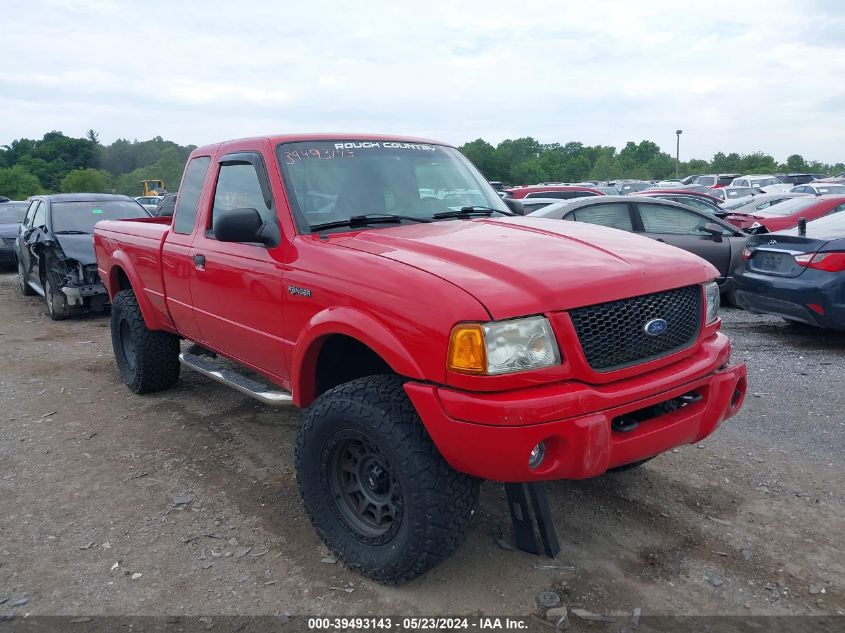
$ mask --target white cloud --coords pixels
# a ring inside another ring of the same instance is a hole
[[[143,138],[160,135],[185,143],[204,143],[253,134],[295,131],[365,131],[427,135],[458,144],[479,137],[495,142],[504,138],[530,135],[547,142],[576,140],[622,147],[627,140],[652,139],[673,153],[675,128],[683,128],[681,155],[709,158],[715,151],[768,151],[781,159],[794,152],[825,161],[844,160],[845,132],[832,123],[842,112],[839,83],[845,69],[844,26],[836,4],[797,4],[780,0],[734,3],[721,0],[683,4],[667,0],[550,2],[435,2],[401,1],[277,3],[162,2],[52,0],[14,3],[4,14],[4,49],[16,53],[0,57],[0,143],[57,129],[79,136],[93,126],[106,142],[118,137]]]

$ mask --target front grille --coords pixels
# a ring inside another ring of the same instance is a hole
[[[693,345],[698,335],[702,318],[702,292],[700,286],[694,285],[673,290],[604,303],[572,310],[569,313],[587,361],[593,370],[606,372],[653,360]],[[645,325],[655,319],[663,319],[668,323],[665,333],[655,336],[646,333]]]

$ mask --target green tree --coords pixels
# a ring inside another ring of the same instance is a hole
[[[744,174],[759,173],[771,173],[777,170],[777,164],[773,157],[767,154],[759,152],[754,153],[742,156],[738,164],[737,171]]]
[[[60,191],[64,193],[86,192],[87,193],[104,193],[112,191],[112,176],[107,171],[90,168],[86,168],[72,171],[61,180],[60,187]]]
[[[169,191],[177,191],[179,187],[186,160],[176,148],[171,147],[165,149],[156,163],[138,168],[127,174],[122,175],[117,179],[116,186],[117,192],[127,195],[136,196],[142,195],[142,186],[141,181],[147,179],[163,179]]]
[[[710,165],[708,161],[700,159],[692,159],[686,163],[685,167],[682,163],[682,173],[687,175],[704,173],[710,170]]]
[[[41,193],[42,189],[38,180],[35,176],[28,172],[21,165],[17,165],[13,167],[0,169],[0,195],[7,197],[13,200],[23,200],[33,195]]]
[[[807,165],[803,157],[799,154],[793,154],[788,157],[785,164],[787,172],[803,172],[807,170]]]
[[[500,180],[501,175],[498,170],[495,158],[495,148],[487,142],[480,138],[462,145],[459,149],[482,173],[488,180]]]

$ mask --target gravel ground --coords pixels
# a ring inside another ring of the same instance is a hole
[[[311,528],[298,496],[293,468],[293,446],[299,413],[274,411],[198,375],[185,373],[175,390],[149,396],[133,396],[120,382],[112,359],[107,318],[99,314],[55,324],[46,317],[42,299],[20,297],[13,274],[0,274],[0,422],[0,614],[163,614],[539,614],[534,597],[543,590],[557,591],[566,606],[604,613],[683,614],[845,614],[845,562],[840,539],[845,530],[843,483],[845,336],[787,325],[778,319],[725,310],[724,329],[734,339],[735,357],[748,363],[750,391],[744,410],[703,443],[674,450],[635,470],[581,482],[557,482],[547,486],[563,550],[556,561],[501,549],[491,535],[498,525],[510,536],[502,486],[490,482],[483,486],[481,504],[466,544],[449,560],[421,579],[400,588],[381,587],[347,571],[327,555]]]

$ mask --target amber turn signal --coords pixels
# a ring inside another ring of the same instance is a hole
[[[459,324],[452,329],[448,354],[447,369],[453,371],[470,374],[481,374],[485,373],[487,366],[485,341],[483,331],[479,324]]]

